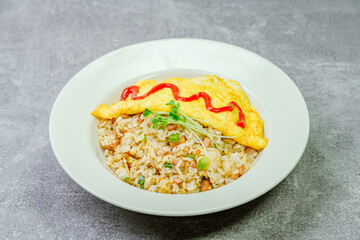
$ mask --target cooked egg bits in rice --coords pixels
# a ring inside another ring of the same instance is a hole
[[[263,137],[262,129],[263,123],[255,109],[250,104],[245,94],[237,82],[230,80],[224,80],[215,76],[205,76],[192,79],[170,79],[161,83],[171,83],[171,85],[161,85],[153,80],[144,80],[135,84],[136,88],[128,88],[124,90],[121,101],[110,106],[102,104],[91,113],[97,118],[98,134],[99,142],[106,158],[106,163],[118,178],[136,187],[153,192],[180,194],[200,192],[220,187],[234,181],[246,173],[251,167],[260,150],[266,146],[268,140]],[[218,94],[212,94],[214,88],[208,82],[233,93],[223,97],[221,103],[225,102],[229,103],[226,109],[223,103],[219,105]],[[234,135],[223,134],[225,126],[228,130],[235,129]],[[183,94],[184,83],[188,82],[187,94]],[[190,104],[194,104],[194,111],[189,111]],[[142,86],[147,86],[146,91],[142,91]],[[239,105],[237,109],[228,106]],[[127,107],[133,106],[131,112]],[[180,97],[179,93],[188,97]],[[164,97],[171,94],[172,98]],[[237,100],[231,96],[238,96]],[[151,97],[152,101],[145,101]],[[195,84],[200,86],[192,88]],[[156,102],[154,96],[158,95]],[[137,97],[139,91],[141,96]]]

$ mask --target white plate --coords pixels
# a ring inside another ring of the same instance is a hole
[[[67,84],[56,99],[51,113],[49,129],[52,148],[59,162],[69,176],[83,188],[104,201],[129,210],[148,214],[170,216],[185,216],[207,214],[231,208],[246,203],[270,190],[285,178],[297,164],[306,146],[309,133],[309,117],[305,102],[299,90],[287,75],[267,60],[249,51],[232,45],[214,41],[195,39],[168,39],[141,43],[116,50],[94,61],[77,73]],[[181,195],[176,195],[153,193],[135,188],[118,179],[106,168],[105,159],[98,144],[95,121],[90,112],[100,103],[110,104],[119,100],[122,89],[147,75],[157,79],[182,76],[189,77],[214,73],[220,76],[238,81],[243,87],[251,102],[258,110],[265,123],[265,135],[269,140],[269,144],[260,154],[251,170],[242,177],[230,184],[207,192]]]

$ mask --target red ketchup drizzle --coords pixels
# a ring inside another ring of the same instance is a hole
[[[211,112],[218,113],[228,111],[232,111],[236,107],[239,113],[239,121],[235,124],[241,128],[245,128],[245,117],[241,109],[237,103],[232,101],[226,106],[218,108],[213,107],[211,101],[211,97],[207,93],[203,92],[199,92],[188,97],[181,97],[179,94],[179,89],[176,85],[169,83],[160,83],[152,88],[150,91],[141,96],[136,96],[139,92],[139,86],[131,86],[125,89],[124,90],[121,96],[122,101],[126,99],[132,93],[131,100],[140,100],[145,98],[152,94],[165,88],[169,88],[172,90],[175,100],[184,102],[188,102],[196,100],[200,98],[200,97],[204,99],[206,108]]]

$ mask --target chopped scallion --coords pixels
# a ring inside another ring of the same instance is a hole
[[[170,143],[171,142],[178,142],[180,139],[180,133],[173,133],[175,134],[171,134],[168,139]]]
[[[164,163],[164,167],[166,167],[172,169],[173,168],[173,164],[168,162],[166,163]]]
[[[195,155],[187,155],[188,158],[195,159]]]
[[[144,118],[145,117],[151,114],[152,112],[148,109],[146,108],[144,112],[143,113]]]
[[[200,170],[204,170],[209,167],[210,163],[210,159],[208,157],[204,157],[202,158],[198,161],[197,168]]]
[[[144,189],[145,179],[146,178],[142,175],[140,175],[138,179],[138,184],[139,184],[141,189]]]

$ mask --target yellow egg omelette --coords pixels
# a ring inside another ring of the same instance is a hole
[[[259,150],[267,147],[268,139],[263,137],[263,127],[264,123],[256,110],[250,103],[245,93],[238,82],[209,75],[209,76],[198,77],[190,79],[186,78],[172,78],[162,82],[161,83],[171,83],[177,86],[182,97],[188,97],[199,92],[206,92],[211,98],[212,104],[215,108],[224,107],[230,102],[234,102],[239,105],[245,117],[245,127],[241,128],[236,124],[239,120],[239,111],[235,108],[231,111],[221,112],[217,113],[209,111],[205,106],[204,99],[200,98],[196,100],[188,102],[183,102],[179,101],[181,110],[188,116],[210,123],[212,127],[220,131],[226,136],[233,136],[235,141],[243,145]],[[92,112],[92,115],[98,118],[109,119],[117,118],[122,114],[136,114],[144,112],[146,108],[152,111],[156,111],[169,112],[171,107],[165,104],[174,99],[173,91],[167,87],[156,92],[141,100],[132,100],[130,96],[123,100],[115,103],[111,105],[101,104]],[[139,87],[139,96],[147,93],[155,86],[161,82],[147,79],[136,82],[138,83],[134,84]],[[203,125],[208,126],[208,124],[202,122]]]

